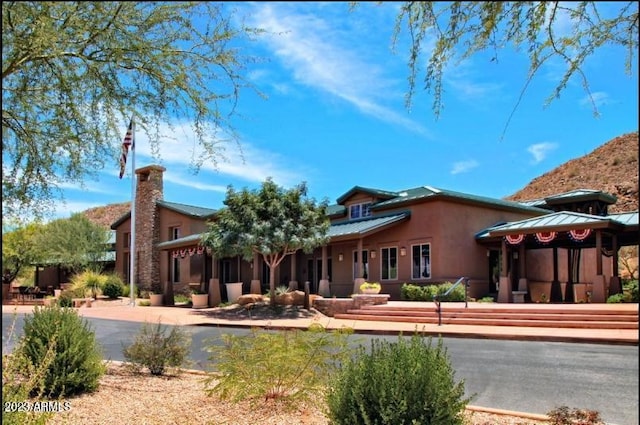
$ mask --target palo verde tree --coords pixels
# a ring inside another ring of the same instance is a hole
[[[46,224],[36,238],[36,246],[44,263],[61,264],[75,272],[79,272],[88,269],[100,272],[100,266],[109,248],[108,244],[110,235],[108,230],[92,222],[81,213],[77,213],[68,218],[57,219]]]
[[[270,296],[271,304],[275,304],[275,270],[285,258],[299,250],[309,253],[315,248],[328,243],[329,220],[326,214],[327,200],[318,203],[313,199],[307,197],[307,185],[303,183],[287,190],[275,184],[270,177],[261,186],[260,190],[247,190],[235,191],[232,186],[228,187],[224,203],[226,207],[218,212],[212,222],[208,223],[208,231],[202,235],[202,244],[211,248],[217,256],[241,256],[249,262],[255,254],[260,255],[270,269]]]
[[[499,52],[508,46],[527,52],[529,62],[529,71],[512,115],[534,76],[540,72],[542,66],[552,61],[564,64],[564,71],[555,88],[545,101],[545,106],[559,97],[572,77],[579,78],[586,93],[591,100],[594,114],[598,113],[590,88],[588,77],[584,70],[585,61],[598,50],[606,47],[617,46],[626,52],[622,65],[630,77],[638,47],[638,2],[566,2],[550,1],[528,2],[479,1],[468,2],[413,1],[401,3],[396,19],[392,44],[397,48],[400,36],[406,33],[408,37],[408,90],[405,103],[410,107],[417,87],[421,82],[425,90],[433,95],[433,111],[437,119],[442,110],[443,77],[448,66],[471,57],[480,52],[490,52],[492,62],[499,63]]]
[[[38,261],[40,252],[37,248],[37,236],[41,233],[42,225],[36,222],[32,223],[19,225],[8,229],[3,228],[2,239],[2,260],[3,284],[10,284],[19,276],[24,276],[26,271],[30,266]]]
[[[233,45],[237,41],[257,35],[260,31],[235,24],[234,13],[224,2],[28,1],[2,2],[2,178],[3,214],[43,216],[49,213],[55,199],[63,197],[60,187],[64,184],[82,184],[106,166],[116,169],[123,134],[130,117],[135,114],[138,134],[147,134],[153,155],[158,155],[160,126],[190,124],[199,149],[192,162],[196,172],[204,161],[215,164],[224,158],[225,143],[234,142],[240,147],[231,119],[241,92],[245,88],[256,89],[243,76],[246,66],[255,59],[244,55]]]

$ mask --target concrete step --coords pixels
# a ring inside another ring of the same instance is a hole
[[[433,307],[428,308],[422,307],[378,305],[368,305],[339,314],[334,315],[336,319],[439,324],[437,323],[459,325],[536,327],[597,329],[638,329],[638,312],[625,309],[586,307],[563,310],[561,305],[547,306],[533,305],[529,307],[520,306],[511,310],[503,306],[497,307],[485,306],[469,309],[462,306],[443,305],[440,319],[437,310]]]

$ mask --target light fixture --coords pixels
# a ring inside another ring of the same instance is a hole
[[[339,253],[338,256],[338,261],[342,262],[344,257],[343,258],[343,254],[341,253]]]
[[[400,250],[400,255],[402,256],[406,256],[406,249],[405,247],[401,247]]]
[[[376,251],[374,250],[373,249],[370,253],[370,257],[373,259],[377,258],[376,257]]]

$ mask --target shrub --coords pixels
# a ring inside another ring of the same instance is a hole
[[[44,373],[54,358],[55,339],[52,339],[41,364],[34,365],[23,355],[17,352],[2,355],[2,399],[4,407],[2,418],[3,425],[45,425],[52,416],[53,412],[29,412],[11,408],[12,403],[23,403],[34,393],[37,398],[42,398],[38,389],[43,387]],[[16,318],[15,314],[13,320],[9,328],[5,344],[9,344],[14,336]],[[3,353],[10,351],[3,349]]]
[[[60,295],[58,301],[59,306],[62,307],[73,307],[73,302],[74,294],[72,290],[63,290]]]
[[[314,324],[307,331],[295,330],[276,332],[254,328],[250,333],[242,336],[226,334],[221,335],[222,343],[214,343],[205,348],[211,353],[209,358],[214,372],[205,379],[205,390],[208,395],[218,394],[222,399],[231,399],[235,402],[246,400],[255,402],[259,400],[275,400],[281,402],[284,407],[294,407],[296,402],[312,400],[324,389],[327,376],[336,371],[340,361],[345,359],[353,350],[349,348],[347,336],[352,332],[347,328],[329,333],[320,324]]]
[[[122,296],[125,297],[130,297],[131,293],[131,285],[129,284],[125,285],[123,285],[123,291]],[[136,285],[134,285],[135,296],[136,298],[140,298],[140,290],[138,286]]]
[[[445,297],[444,294],[453,287],[454,284],[450,282],[445,282],[440,284],[431,284],[423,286],[412,284],[404,283],[401,289],[401,298],[405,300],[418,301],[433,301],[435,295],[440,295],[440,300],[444,302],[454,302],[465,301],[465,289],[464,284],[458,285],[450,294]]]
[[[163,326],[159,321],[155,326],[145,322],[142,326],[133,343],[128,346],[123,347],[123,354],[130,367],[139,373],[143,367],[147,367],[152,375],[162,375],[166,372],[168,368],[179,368],[187,363],[191,342],[190,337],[182,328],[175,326],[167,333],[169,326]]]
[[[638,285],[638,280],[631,280],[623,283],[623,291],[624,293],[628,293],[630,298],[630,302],[638,303],[640,300]]]
[[[88,322],[84,319],[78,316],[75,310],[54,305],[46,307],[35,307],[32,315],[26,315],[24,321],[24,334],[16,348],[17,354],[25,357],[31,365],[40,365],[45,361],[49,347],[53,345],[54,357],[44,372],[42,386],[36,390],[44,397],[59,397],[91,392],[97,389],[100,379],[106,370],[102,360],[102,353]]]
[[[106,276],[105,276],[93,271],[86,271],[75,275],[71,278],[72,290],[82,297],[89,296],[96,298],[101,292],[104,284],[106,280]]]
[[[609,296],[606,301],[606,303],[621,303],[628,302],[627,297],[623,294],[616,294]]]
[[[330,382],[326,397],[328,410],[327,415],[333,425],[384,424],[433,424],[448,425],[463,424],[465,408],[470,399],[464,398],[464,381],[454,383],[454,373],[442,340],[434,347],[430,337],[426,343],[424,338],[417,334],[408,339],[400,336],[395,343],[383,340],[373,340],[369,353],[361,345],[355,357],[346,363]]]
[[[118,298],[123,295],[124,289],[124,284],[122,280],[118,275],[114,274],[106,275],[106,278],[102,288],[102,293],[110,299],[114,299]]]
[[[597,411],[583,409],[570,409],[566,406],[561,406],[547,413],[551,425],[605,425]]]

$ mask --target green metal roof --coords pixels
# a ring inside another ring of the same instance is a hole
[[[639,214],[636,210],[636,212],[629,212],[609,214],[608,216],[614,220],[623,224],[626,226],[639,226]]]
[[[201,207],[170,202],[162,200],[158,200],[157,205],[167,208],[180,213],[186,215],[199,218],[207,218],[214,215],[217,210]]]
[[[548,205],[560,204],[570,202],[592,200],[598,200],[609,204],[613,204],[617,201],[616,197],[607,193],[598,190],[583,189],[579,189],[550,196],[543,198]]]
[[[370,217],[365,219],[348,221],[337,223],[331,223],[328,234],[332,240],[337,239],[342,239],[354,237],[361,237],[367,234],[374,233],[385,228],[398,223],[406,219],[410,216],[410,212],[407,211],[399,213],[385,216]]]
[[[333,216],[342,216],[346,215],[346,207],[342,205],[341,205],[333,204],[335,205],[331,205],[327,206],[327,208],[326,215],[330,217]]]
[[[562,211],[548,214],[544,216],[526,219],[494,226],[481,232],[476,237],[478,238],[500,236],[512,234],[533,233],[540,231],[567,230],[573,229],[623,227],[624,225],[608,216],[606,217],[566,211]]]
[[[160,249],[168,249],[189,246],[197,245],[200,241],[203,233],[197,233],[199,234],[194,234],[183,237],[177,239],[161,242],[157,244],[156,243],[156,247]]]
[[[354,187],[345,193],[337,199],[337,203],[341,204],[354,194],[357,193],[366,193],[378,198],[389,199],[397,196],[397,193],[389,191],[377,189],[358,186],[354,186]]]
[[[548,210],[531,206],[518,202],[486,197],[460,192],[440,189],[430,186],[424,186],[397,192],[397,197],[377,203],[372,206],[373,211],[422,200],[433,199],[448,199],[463,202],[469,202],[503,208],[510,209],[524,210],[530,212],[541,214],[547,214]]]

